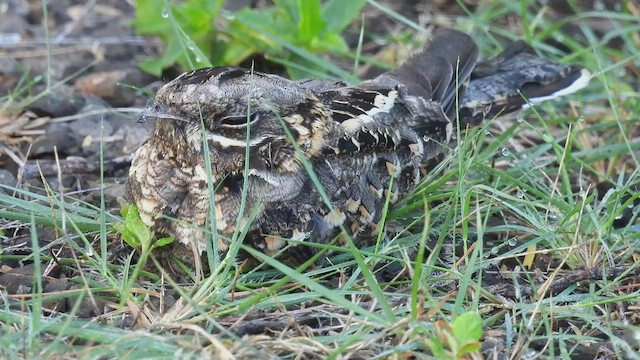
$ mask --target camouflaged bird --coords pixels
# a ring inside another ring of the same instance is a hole
[[[312,243],[327,243],[338,235],[342,226],[355,240],[357,246],[371,245],[376,234],[387,194],[392,204],[412,190],[428,170],[425,166],[445,151],[459,120],[462,128],[540,101],[571,93],[587,85],[591,75],[581,67],[563,65],[540,59],[522,42],[514,43],[498,57],[477,64],[478,49],[469,36],[453,30],[439,30],[428,46],[397,69],[356,85],[335,81],[308,80],[292,81],[278,76],[232,67],[207,68],[184,73],[161,88],[150,105],[141,115],[140,120],[158,119],[153,134],[136,152],[129,174],[126,198],[137,205],[142,219],[158,235],[169,235],[179,241],[171,251],[178,252],[188,248],[196,260],[212,236],[204,231],[208,215],[213,209],[221,252],[225,250],[233,233],[241,227],[250,226],[243,243],[271,256],[282,250],[290,239]],[[292,265],[302,263],[315,254],[316,248],[292,242],[292,246],[279,255],[279,260]],[[332,204],[326,204],[303,163],[305,157]],[[244,186],[247,190],[245,209],[240,217],[242,193]],[[214,199],[210,198],[210,187],[215,190]],[[246,152],[249,156],[245,173]],[[256,217],[249,223],[250,213]]]

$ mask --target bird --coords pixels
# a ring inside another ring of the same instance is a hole
[[[137,206],[141,219],[156,236],[169,236],[175,239],[168,253],[185,255],[185,263],[196,262],[215,238],[217,251],[226,252],[231,241],[242,241],[247,246],[291,266],[302,264],[318,253],[318,244],[346,245],[349,237],[358,248],[375,244],[385,203],[394,204],[412,191],[447,150],[455,130],[477,125],[488,119],[525,108],[533,104],[575,92],[587,86],[591,77],[589,71],[579,66],[562,64],[540,58],[525,42],[515,41],[494,58],[480,61],[478,48],[470,36],[452,29],[438,29],[425,47],[397,68],[355,85],[341,81],[310,79],[294,81],[277,75],[231,66],[204,68],[184,73],[161,87],[137,121],[156,120],[155,127],[148,140],[135,152],[125,186],[125,199]]]

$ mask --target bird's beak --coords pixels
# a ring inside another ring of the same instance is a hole
[[[137,120],[138,123],[145,123],[147,120],[148,115],[146,110],[144,111],[138,115]]]
[[[172,114],[167,108],[166,106],[155,103],[151,103],[137,118],[137,123],[145,123],[149,118],[162,119],[170,119],[184,122],[188,122],[188,119],[184,118],[184,117]]]

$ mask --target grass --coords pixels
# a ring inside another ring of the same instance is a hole
[[[211,357],[216,358],[404,358],[409,357],[480,358],[472,329],[478,326],[471,314],[480,314],[485,347],[497,338],[504,343],[503,353],[512,359],[535,354],[545,358],[596,358],[596,354],[618,358],[638,358],[638,246],[640,223],[626,218],[626,210],[638,216],[640,102],[631,82],[636,81],[640,56],[638,11],[630,5],[616,12],[584,12],[559,22],[547,19],[545,6],[532,7],[525,2],[500,2],[483,4],[465,16],[445,18],[446,23],[473,34],[485,56],[499,52],[498,37],[525,38],[544,56],[585,66],[596,75],[588,89],[557,102],[541,104],[514,119],[496,119],[470,130],[458,129],[458,144],[413,193],[384,215],[388,224],[404,232],[388,231],[379,246],[360,250],[324,246],[337,252],[326,266],[301,272],[254,251],[254,255],[272,267],[240,272],[232,257],[211,261],[214,275],[202,279],[197,286],[176,284],[169,278],[143,272],[133,277],[136,255],[128,253],[121,264],[109,258],[118,242],[112,226],[122,218],[45,186],[41,191],[2,187],[7,194],[0,193],[0,217],[7,219],[4,237],[9,237],[16,226],[28,227],[32,255],[11,255],[20,262],[35,264],[33,283],[17,295],[3,291],[0,315],[0,356],[8,358],[38,357],[125,358]],[[383,282],[376,279],[377,263],[384,259],[406,260],[408,277]],[[614,48],[581,22],[596,17],[621,23],[606,36],[618,36],[624,45]],[[43,271],[55,262],[76,270],[68,281],[76,285],[66,290],[48,290],[53,282]],[[35,224],[55,228],[59,240],[43,248]],[[369,3],[414,30],[424,28],[374,1]],[[577,23],[588,47],[561,31],[563,24]],[[417,246],[425,261],[415,263],[405,249]],[[95,306],[108,308],[103,315],[77,318]],[[551,36],[569,50],[565,53],[543,42]],[[71,251],[51,256],[64,243]],[[379,39],[391,38],[390,34],[378,34]]]

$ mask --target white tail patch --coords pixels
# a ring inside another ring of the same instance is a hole
[[[527,104],[523,105],[523,109],[529,108],[532,104],[536,104],[541,102],[558,98],[562,96],[568,95],[576,92],[586,87],[589,83],[592,77],[591,73],[587,69],[582,69],[580,77],[567,87],[563,88],[552,94],[540,97],[532,98],[529,99]]]

